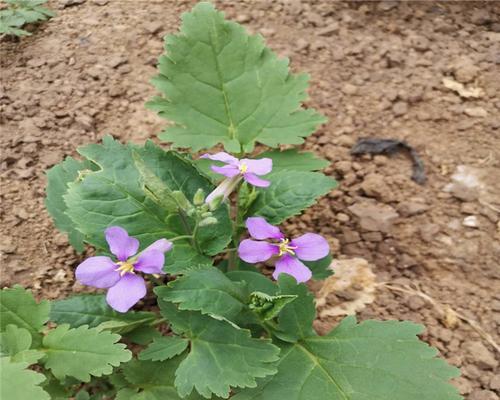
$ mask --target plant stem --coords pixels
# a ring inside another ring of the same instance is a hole
[[[232,240],[234,248],[237,249],[239,244],[239,226],[240,222],[239,209],[239,188],[237,192],[236,191],[235,202],[233,208],[234,221],[233,230]],[[236,251],[231,251],[229,255],[228,262],[228,270],[230,271],[237,270],[238,260],[238,255]]]
[[[167,240],[174,242],[178,240],[188,239],[192,239],[194,238],[194,234],[192,235],[184,235],[178,236]]]

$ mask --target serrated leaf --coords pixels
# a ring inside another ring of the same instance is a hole
[[[200,311],[204,314],[212,314],[231,319],[237,315],[245,307],[245,292],[243,287],[227,278],[223,272],[211,266],[210,268],[194,271],[169,283],[167,288],[164,286],[155,288],[155,292],[159,298],[178,304],[180,310],[191,310]]]
[[[140,353],[138,358],[141,360],[162,361],[172,358],[180,354],[185,351],[189,344],[188,340],[180,337],[174,336],[165,336],[160,338],[155,338],[153,342],[144,350]]]
[[[12,324],[29,331],[32,336],[34,347],[38,346],[41,340],[40,332],[43,328],[49,317],[50,303],[44,300],[39,303],[36,302],[31,292],[19,286],[15,286],[12,288],[6,288],[1,290],[0,295],[0,325],[1,331],[5,330],[8,324]]]
[[[17,362],[11,362],[8,357],[0,357],[0,398],[6,400],[10,399],[21,400],[50,400],[50,396],[38,385],[45,380],[45,376],[32,370],[27,369],[29,363]]]
[[[318,197],[323,196],[338,185],[335,180],[317,172],[291,171],[283,171],[271,174],[265,177],[272,182],[268,188],[262,189],[258,189],[259,194],[257,198],[252,204],[247,212],[246,216],[263,216],[270,224],[278,224],[290,217],[297,214],[314,203]]]
[[[74,223],[66,213],[67,207],[63,197],[68,192],[68,184],[77,180],[83,170],[91,170],[95,167],[89,161],[78,161],[71,157],[67,157],[63,162],[54,166],[47,171],[47,183],[45,205],[57,228],[63,232],[67,233],[70,244],[79,252],[84,251],[84,235],[77,230]]]
[[[7,325],[6,330],[0,334],[0,346],[1,356],[9,356],[12,362],[23,362],[29,365],[36,363],[39,359],[43,357],[45,353],[35,350],[30,350],[32,342],[32,337],[29,331],[23,328],[19,328],[14,325]]]
[[[191,393],[193,389],[206,398],[211,398],[212,393],[223,398],[228,398],[232,387],[254,387],[256,383],[256,378],[268,376],[276,372],[274,365],[280,351],[266,339],[253,339],[248,330],[238,329],[224,321],[220,321],[196,312],[180,311],[172,304],[159,299],[160,310],[171,324],[173,331],[178,334],[184,334],[190,341],[190,351],[177,370],[175,382],[179,395],[183,397]]]
[[[288,149],[283,151],[275,150],[270,150],[259,154],[256,158],[263,158],[265,157],[273,159],[273,167],[272,172],[274,173],[282,171],[289,171],[293,170],[298,171],[317,171],[327,167],[331,163],[328,161],[317,157],[314,153],[308,152],[301,152],[296,149]]]
[[[90,376],[110,375],[114,368],[131,359],[131,352],[125,349],[125,345],[117,342],[121,336],[105,331],[101,331],[97,328],[89,328],[84,325],[72,330],[69,325],[64,324],[51,331],[44,337],[43,344],[46,354],[45,367],[51,369],[52,373],[60,379],[70,376],[85,382],[90,381]]]
[[[183,358],[177,357],[173,359],[161,362],[146,361],[134,360],[126,364],[123,370],[125,377],[128,382],[130,387],[121,389],[117,395],[116,400],[199,400],[203,398],[195,393],[186,397],[180,397],[174,386],[175,372]]]
[[[244,271],[239,270],[237,271],[231,271],[226,274],[228,278],[236,282],[241,281],[246,283],[248,292],[253,292],[258,291],[263,292],[269,295],[273,295],[277,293],[278,288],[276,284],[268,278],[258,272]]]
[[[145,194],[140,183],[141,176],[133,160],[133,152],[137,152],[144,161],[148,169],[160,179],[172,190],[181,190],[188,199],[193,197],[199,187],[208,192],[214,188],[207,178],[203,177],[190,161],[173,151],[165,151],[148,141],[144,147],[138,147],[131,145],[123,145],[109,137],[105,137],[102,144],[91,145],[78,149],[81,154],[96,164],[101,169],[86,175],[81,182],[71,184],[64,198],[68,207],[68,214],[81,232],[87,236],[89,243],[100,248],[107,248],[103,232],[107,226],[118,225],[126,229],[130,235],[136,237],[140,240],[142,248],[161,238],[171,238],[181,235],[192,234],[195,222],[178,213],[173,213],[160,207]],[[227,206],[223,206],[213,213],[219,223],[198,230],[196,241],[198,251],[210,255],[217,254],[227,245],[231,238],[229,214]]]
[[[166,36],[166,54],[159,59],[159,74],[152,82],[164,96],[153,100],[146,105],[151,109],[158,111],[160,116],[176,122],[159,137],[177,147],[189,147],[196,151],[203,148],[209,148],[221,142],[229,152],[252,151],[256,141],[275,148],[279,144],[299,144],[326,119],[314,111],[301,108],[301,103],[305,100],[308,77],[304,74],[295,75],[289,74],[288,59],[280,59],[269,49],[265,47],[262,37],[255,35],[249,36],[241,25],[225,20],[223,13],[217,12],[210,3],[199,3],[191,12],[184,15],[180,34]]]
[[[278,281],[281,295],[292,295],[297,296],[296,300],[289,304],[285,305],[279,316],[278,322],[278,331],[273,333],[279,338],[284,341],[291,342],[295,342],[301,338],[309,337],[315,334],[312,327],[312,323],[315,317],[316,313],[314,302],[314,298],[305,284],[298,284],[294,278],[288,275],[281,274]]]
[[[149,312],[138,312],[130,311],[126,313],[119,313],[113,310],[107,303],[104,295],[85,294],[83,295],[72,296],[66,299],[53,301],[50,314],[50,320],[59,324],[68,323],[73,329],[83,325],[87,325],[91,328],[99,326],[102,329],[112,330],[113,332],[122,334],[133,330],[142,325],[150,323],[155,320],[156,314]]]
[[[305,338],[294,344],[279,343],[282,351],[277,374],[269,379],[262,380],[257,388],[246,390],[234,396],[234,400],[369,400],[458,400],[462,398],[448,380],[458,375],[458,370],[435,357],[437,352],[415,336],[424,330],[421,326],[406,322],[388,321],[384,322],[368,321],[357,324],[354,317],[347,317],[339,326],[326,336],[313,336]]]
[[[265,293],[259,292],[253,292],[250,296],[250,301],[249,308],[254,312],[260,317],[262,321],[266,321],[270,320],[274,318],[282,311],[285,306],[295,300],[299,296],[295,295],[285,295],[271,296]]]
[[[319,260],[313,261],[302,261],[312,272],[313,279],[318,280],[322,280],[327,278],[335,272],[330,268],[332,261],[332,257],[329,253],[329,255]]]
[[[198,253],[190,244],[177,242],[167,256],[164,271],[172,275],[181,275],[197,270],[212,267],[212,260],[211,258]]]

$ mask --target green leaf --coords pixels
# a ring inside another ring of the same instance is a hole
[[[120,389],[115,400],[202,400],[201,396],[194,394],[187,397],[181,397],[177,392],[174,386],[175,372],[183,358],[177,357],[173,359],[161,362],[146,361],[134,360],[126,364],[123,369],[125,377],[131,387]]]
[[[263,216],[270,224],[277,224],[294,215],[298,214],[303,210],[313,204],[317,198],[327,193],[338,185],[336,181],[318,172],[290,171],[283,171],[271,174],[265,177],[272,182],[268,188],[262,189],[258,189],[259,194],[256,200],[252,204],[247,212],[247,216]]]
[[[190,351],[177,370],[176,374],[175,385],[181,398],[187,395],[194,389],[204,397],[209,398],[213,394],[228,399],[232,387],[255,387],[257,378],[261,378],[276,373],[275,362],[278,358],[279,349],[267,340],[252,338],[249,331],[242,329],[238,329],[224,321],[220,321],[195,312],[179,311],[174,304],[158,299],[162,314],[166,317],[175,333],[184,335],[190,339]]]
[[[347,317],[339,326],[326,336],[311,336],[293,344],[280,343],[282,351],[277,374],[271,378],[261,381],[257,388],[243,391],[234,397],[234,400],[371,400],[458,400],[462,398],[447,381],[459,375],[458,370],[435,357],[437,351],[418,339],[416,335],[422,333],[423,327],[407,322],[388,321],[384,322],[368,321],[357,324],[354,317]]]
[[[181,235],[192,234],[194,227],[194,221],[185,217],[179,212],[172,212],[163,208],[146,195],[141,184],[141,175],[133,161],[133,152],[137,153],[144,161],[148,169],[173,191],[180,190],[190,200],[200,187],[208,193],[214,186],[202,175],[190,161],[173,151],[165,151],[148,141],[144,147],[138,147],[131,145],[123,145],[109,137],[105,137],[102,144],[90,145],[79,149],[80,153],[98,166],[99,170],[87,174],[81,182],[70,184],[68,192],[64,197],[68,208],[67,212],[80,231],[86,235],[89,242],[95,246],[103,249],[107,248],[103,232],[108,226],[117,225],[126,229],[130,235],[139,238],[142,248],[161,238],[171,238]],[[223,250],[231,238],[229,213],[227,206],[221,206],[214,214],[218,221],[215,225],[199,229],[196,239],[196,246],[206,254],[213,255]]]
[[[277,293],[278,288],[276,284],[272,281],[259,272],[245,271],[237,270],[239,271],[231,271],[226,274],[227,277],[235,282],[242,281],[246,283],[248,292],[252,292],[259,291],[265,293],[269,295],[273,295]]]
[[[309,337],[316,334],[312,327],[312,323],[315,317],[316,313],[314,302],[314,298],[309,291],[306,285],[297,283],[295,279],[289,275],[281,274],[278,281],[281,295],[290,295],[297,296],[296,300],[289,304],[285,305],[279,316],[279,320],[278,331],[273,333],[280,339],[289,342],[294,342],[302,338]]]
[[[97,328],[89,328],[84,325],[72,330],[68,324],[64,324],[49,332],[42,342],[46,353],[45,366],[50,369],[55,376],[60,379],[70,376],[85,382],[90,381],[90,375],[98,377],[111,374],[114,367],[131,359],[131,352],[125,349],[125,344],[115,343],[120,339],[119,335],[105,331],[101,331]]]
[[[36,350],[30,350],[32,339],[30,332],[23,328],[19,328],[14,325],[7,325],[6,330],[0,334],[0,350],[2,356],[10,356],[13,363],[14,362],[24,362],[30,365],[35,363],[44,356],[44,353]]]
[[[156,338],[162,337],[161,333],[156,329],[152,326],[144,325],[124,334],[124,337],[133,343],[145,346],[152,342]]]
[[[182,243],[176,242],[171,251],[167,253],[164,271],[172,275],[181,275],[197,270],[207,268],[212,266],[212,258],[199,254],[189,243]]]
[[[48,321],[50,306],[49,301],[36,302],[31,292],[19,286],[15,286],[12,288],[6,288],[1,290],[0,295],[0,325],[1,331],[5,330],[8,324],[12,324],[29,331],[33,339],[33,344],[36,348],[41,342],[41,336],[39,333],[44,327],[45,323]]]
[[[312,171],[317,171],[327,167],[331,163],[328,161],[323,159],[317,158],[315,154],[310,152],[300,152],[296,149],[289,149],[284,151],[274,150],[270,150],[259,154],[256,158],[262,158],[267,157],[273,159],[273,167],[272,172],[274,173],[282,171],[303,171],[307,172]]]
[[[326,119],[312,110],[305,110],[300,105],[306,98],[307,74],[293,75],[289,73],[288,59],[279,59],[270,49],[266,48],[261,36],[255,35],[249,36],[241,25],[225,20],[223,13],[217,12],[210,3],[199,3],[191,12],[184,15],[180,34],[166,36],[166,54],[159,59],[159,74],[152,82],[163,96],[152,100],[146,105],[151,109],[158,111],[159,115],[174,122],[160,137],[178,147],[189,147],[196,151],[222,143],[229,152],[251,152],[256,141],[275,148],[279,144],[299,144]]]
[[[189,344],[189,340],[182,338],[174,336],[166,336],[154,339],[153,343],[152,343],[144,350],[139,354],[139,360],[163,361],[174,357],[180,354],[185,351]]]
[[[204,314],[212,314],[225,317],[231,319],[237,315],[245,306],[245,292],[243,287],[227,278],[224,273],[213,267],[192,272],[169,283],[167,287],[156,287],[155,294],[164,300],[178,304],[180,310],[191,310],[200,311]]]
[[[282,311],[285,306],[295,300],[299,296],[295,295],[285,295],[271,296],[265,293],[259,292],[253,292],[250,296],[250,309],[258,315],[264,321],[270,320],[274,318]]]
[[[73,329],[83,325],[87,325],[91,328],[100,326],[101,329],[108,329],[121,334],[131,331],[142,325],[147,324],[155,320],[156,314],[149,312],[136,312],[130,311],[126,313],[119,313],[110,308],[105,299],[105,295],[97,295],[88,294],[82,295],[72,296],[66,299],[53,301],[50,314],[50,320],[59,324],[68,323]]]
[[[83,252],[84,248],[84,235],[77,230],[74,223],[66,213],[67,207],[63,197],[67,192],[69,183],[77,181],[86,171],[90,171],[95,168],[89,161],[78,161],[71,157],[67,157],[63,162],[54,166],[47,171],[47,183],[45,204],[48,211],[52,217],[57,228],[63,232],[67,233],[70,244],[79,252]]]
[[[26,369],[29,363],[19,362],[11,362],[8,357],[1,357],[0,360],[0,398],[7,400],[13,399],[18,400],[50,400],[50,396],[38,385],[45,380],[45,376],[39,373]]]
[[[319,260],[315,261],[302,261],[312,272],[313,279],[318,280],[322,280],[327,278],[335,272],[330,268],[332,261],[332,257],[329,253],[329,255]]]

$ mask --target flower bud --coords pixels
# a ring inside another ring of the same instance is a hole
[[[196,192],[193,198],[193,203],[195,206],[199,206],[203,204],[205,199],[205,194],[203,190],[204,189],[199,188]]]
[[[212,225],[217,223],[219,221],[214,217],[209,217],[204,219],[199,223],[200,228],[201,227]]]

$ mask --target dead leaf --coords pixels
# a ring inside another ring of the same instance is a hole
[[[331,316],[352,315],[364,309],[366,305],[372,303],[375,297],[374,294],[376,286],[375,279],[375,275],[372,271],[371,265],[364,259],[360,258],[354,258],[355,259],[337,260],[333,261],[330,268],[334,270],[335,274],[324,281],[323,285],[317,294],[316,301],[316,305],[318,312],[320,318]]]

